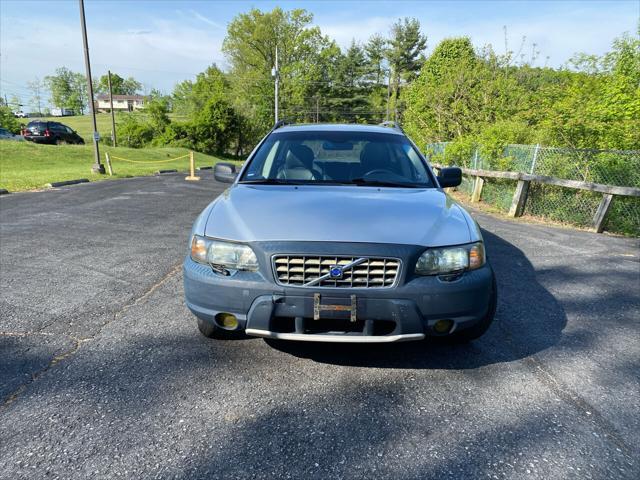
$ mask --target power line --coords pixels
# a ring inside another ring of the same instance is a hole
[[[294,111],[288,110],[283,111],[292,114],[317,114],[315,113],[324,114],[347,115],[383,115],[387,112],[383,110],[377,111],[368,111],[346,110],[317,110],[298,110]]]

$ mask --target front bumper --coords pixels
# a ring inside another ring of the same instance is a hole
[[[249,335],[289,340],[365,343],[382,343],[421,339],[427,336],[438,336],[433,327],[438,320],[453,320],[453,326],[449,333],[470,327],[483,319],[488,310],[492,291],[492,271],[488,264],[477,270],[465,273],[453,281],[446,281],[435,276],[416,276],[405,269],[396,287],[383,289],[287,287],[276,284],[272,277],[268,278],[259,272],[239,272],[232,276],[224,276],[214,273],[209,266],[196,263],[187,256],[184,263],[184,281],[186,304],[196,316],[206,321],[215,323],[216,314],[231,313],[238,319],[239,327]],[[421,247],[407,247],[401,256],[405,265],[414,265],[414,259],[422,252]],[[322,304],[331,306],[342,305],[344,309],[323,311],[319,320],[314,320],[314,301],[317,307],[317,293]],[[254,246],[261,266],[260,272],[270,271],[270,254]],[[351,295],[355,295],[356,322],[347,307],[353,300]]]

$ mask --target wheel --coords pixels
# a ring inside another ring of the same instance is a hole
[[[492,271],[492,288],[489,306],[487,312],[480,322],[470,327],[442,338],[457,343],[466,343],[481,337],[489,328],[494,318],[497,305],[497,287],[495,275]]]
[[[55,140],[55,144],[58,145],[65,145],[68,143],[62,139],[59,138]]]
[[[208,338],[218,339],[222,340],[226,340],[235,339],[243,337],[243,330],[226,330],[214,324],[202,319],[198,318],[197,323],[198,329],[202,335]]]

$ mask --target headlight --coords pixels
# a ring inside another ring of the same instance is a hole
[[[252,249],[246,245],[209,239],[198,235],[194,235],[192,240],[191,249],[191,258],[195,261],[201,263],[219,266],[232,270],[240,270],[257,271],[258,267],[257,259]]]
[[[452,273],[467,270],[473,270],[482,267],[485,263],[485,256],[484,247],[482,242],[478,242],[466,245],[453,247],[436,248],[427,250],[421,255],[416,264],[415,273],[421,275],[432,275]]]

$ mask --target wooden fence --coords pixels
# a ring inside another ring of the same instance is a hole
[[[572,180],[562,179],[554,177],[516,172],[483,170],[479,169],[461,168],[463,174],[475,177],[475,181],[471,201],[478,202],[481,198],[485,178],[497,178],[517,181],[516,187],[508,214],[512,217],[518,217],[522,215],[526,205],[530,183],[534,182],[574,189],[602,193],[602,199],[593,218],[593,230],[599,233],[603,231],[605,219],[612,203],[614,196],[621,196],[640,197],[640,188],[616,186]],[[445,167],[441,165],[432,165],[437,169]]]

